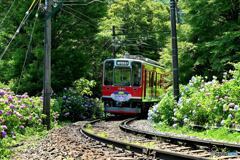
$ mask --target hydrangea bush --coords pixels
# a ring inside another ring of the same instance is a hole
[[[58,102],[61,104],[60,113],[60,119],[63,120],[69,120],[74,121],[90,119],[100,117],[103,115],[103,108],[101,102],[98,98],[92,98],[87,95],[81,95],[76,92],[75,89],[71,88],[67,89],[65,89],[65,92],[64,92],[62,97],[58,98]]]
[[[211,81],[205,82],[206,76],[205,78],[198,76],[192,77],[188,84],[184,86],[180,86],[181,97],[177,103],[173,102],[172,90],[168,91],[161,101],[158,105],[153,107],[149,112],[148,118],[156,123],[164,123],[170,125],[174,127],[185,125],[200,125],[208,127],[216,126],[218,127],[220,126],[236,128],[240,128],[240,107],[239,109],[240,101],[240,63],[235,65],[235,71],[229,71],[229,73],[224,73],[224,79],[220,83],[215,76]],[[230,80],[229,77],[233,77]]]
[[[1,136],[0,134],[0,139],[5,138],[8,136],[14,138],[17,132],[20,133],[24,133],[26,127],[42,127],[42,104],[42,98],[38,97],[29,97],[27,93],[26,93],[22,95],[15,95],[10,89],[6,88],[4,89],[0,89],[0,130]],[[55,113],[52,113],[52,119],[53,117],[57,118]]]
[[[103,106],[101,102],[98,98],[92,98],[92,93],[91,89],[96,85],[96,82],[92,80],[90,81],[84,78],[80,78],[79,80],[75,81],[72,88],[65,89],[63,93],[63,96],[58,98],[58,106],[60,106],[59,111],[61,120],[68,120],[75,121],[89,119],[98,118],[103,116]]]

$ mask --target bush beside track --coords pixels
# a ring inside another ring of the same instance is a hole
[[[40,132],[44,131],[44,127],[42,124],[42,119],[44,116],[42,113],[42,97],[29,97],[27,93],[21,95],[17,95],[9,89],[5,88],[6,89],[0,89],[0,146],[0,159],[6,158],[10,156],[10,148],[18,143],[19,138],[23,136],[20,135],[34,135]],[[51,121],[55,123],[59,113],[51,112]]]
[[[168,91],[159,104],[155,106],[150,110],[149,109],[148,118],[154,122],[160,124],[169,125],[174,127],[181,126],[187,126],[198,125],[208,127],[223,127],[240,128],[240,107],[239,109],[240,101],[240,63],[235,65],[235,71],[229,71],[229,73],[224,73],[224,79],[220,83],[214,76],[212,81],[207,82],[203,81],[209,77],[204,78],[199,76],[193,77],[192,78],[187,85],[180,87],[181,93],[181,97],[177,103],[173,102],[173,97],[172,90]]]

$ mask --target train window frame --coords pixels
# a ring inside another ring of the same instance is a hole
[[[132,61],[131,64],[131,86],[136,87],[140,87],[142,84],[142,63],[137,61]],[[137,81],[135,81],[135,75],[136,75],[134,71],[135,67],[134,69],[134,64],[135,62],[138,66],[137,71]]]
[[[113,74],[114,70],[113,72],[114,66],[114,60],[108,60],[104,62],[104,69],[103,84],[106,85],[113,85],[113,82],[114,78],[113,76],[114,72]],[[108,71],[106,69],[106,63],[107,63],[110,62],[112,63],[112,67],[111,65],[112,68],[109,69],[110,73],[111,74],[107,74]],[[108,79],[110,83],[106,83],[106,77]],[[112,76],[107,76],[107,75],[111,75]]]

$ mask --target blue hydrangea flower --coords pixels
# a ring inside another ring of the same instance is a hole
[[[12,103],[9,107],[11,109],[15,109],[15,107]]]
[[[7,136],[7,132],[3,130],[2,132],[1,130],[1,134],[2,138],[5,138]]]

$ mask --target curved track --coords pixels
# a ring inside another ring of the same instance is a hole
[[[132,128],[129,124],[135,120],[136,120],[136,118],[132,118],[130,119],[125,120],[127,121],[122,122],[120,126],[119,127],[123,130],[129,133],[137,134],[141,134],[150,138],[159,137],[157,138],[167,139],[171,141],[172,142],[178,142],[187,143],[188,145],[195,146],[199,145],[200,146],[205,146],[211,149],[216,147],[219,148],[231,150],[235,150],[240,151],[240,146],[239,144],[227,143],[220,142],[212,140],[202,140],[194,138],[182,138],[178,136],[168,135],[161,133],[154,133],[140,130]]]
[[[131,128],[128,124],[135,119],[129,119],[125,121],[112,121],[108,122],[102,121],[94,121],[86,125],[81,129],[82,133],[96,140],[111,146],[114,146],[121,149],[130,151],[132,154],[132,158],[134,155],[138,155],[138,157],[147,157],[150,159],[240,159],[238,155],[229,156],[221,154],[218,155],[212,152],[211,147],[212,146],[216,145],[216,143],[202,142],[191,140],[181,139],[164,135],[158,135],[151,133],[149,133]],[[230,149],[235,149],[239,147],[230,144],[225,144],[221,143],[216,146],[222,148],[222,147]],[[129,141],[129,133],[122,132],[119,128],[119,124],[122,130],[130,132],[137,134],[138,135],[130,135],[132,136]],[[106,136],[99,135],[99,133],[104,133]],[[89,130],[89,126],[91,126],[91,130]],[[139,136],[139,134],[143,135],[145,136]],[[152,146],[149,144],[154,144]]]

